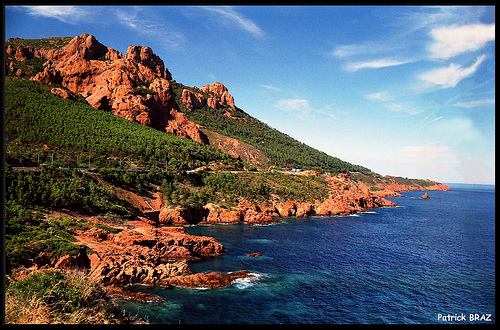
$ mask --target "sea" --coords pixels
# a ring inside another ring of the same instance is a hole
[[[403,192],[404,197],[391,198],[399,207],[379,208],[349,216],[294,218],[285,218],[281,223],[264,226],[238,224],[185,227],[190,234],[212,236],[227,248],[224,255],[188,262],[193,272],[230,272],[247,269],[254,274],[254,278],[238,279],[228,287],[212,289],[166,288],[146,286],[129,287],[130,291],[151,293],[165,298],[160,302],[119,301],[120,308],[156,324],[491,324],[495,323],[495,185],[481,185],[449,184],[451,191],[427,191],[431,199],[422,199],[423,191]],[[260,257],[246,256],[254,252],[262,253]]]

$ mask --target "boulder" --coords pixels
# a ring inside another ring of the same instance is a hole
[[[245,255],[248,257],[259,257],[263,255],[259,252],[254,252],[249,254]]]

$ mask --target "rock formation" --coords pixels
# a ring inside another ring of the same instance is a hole
[[[195,109],[199,109],[206,105],[207,101],[203,95],[204,94],[193,92],[187,89],[184,89],[182,93],[182,101],[183,103],[186,107],[187,108],[191,110]]]
[[[200,109],[206,105],[210,108],[215,109],[219,109],[223,107],[227,107],[231,110],[235,110],[234,97],[228,92],[227,88],[223,84],[219,82],[215,82],[214,84],[206,85],[199,89],[200,92],[194,92],[188,89],[184,89],[182,93],[182,102],[185,107],[190,110]],[[208,97],[204,96],[208,94]]]
[[[60,84],[73,93],[82,95],[90,105],[96,108],[109,111],[123,118],[202,143],[208,143],[208,139],[197,124],[189,120],[179,111],[170,82],[172,76],[162,60],[148,47],[136,46],[130,46],[124,56],[115,50],[105,46],[98,42],[95,37],[84,33],[74,38],[64,47],[57,49],[40,49],[29,47],[7,48],[7,54],[15,54],[16,60],[23,61],[35,57],[46,59],[43,70],[30,79],[49,84]],[[64,97],[68,96],[59,90],[52,91]]]
[[[51,267],[58,268],[70,268],[87,269],[88,276],[107,286],[116,287],[110,290],[113,294],[127,296],[126,292],[116,289],[131,284],[154,285],[167,287],[172,286],[195,287],[218,287],[230,285],[234,279],[244,277],[253,277],[248,271],[239,271],[231,273],[193,273],[185,261],[205,256],[215,256],[224,253],[224,246],[211,237],[189,235],[182,227],[165,227],[157,228],[141,223],[137,226],[130,226],[115,235],[106,230],[93,227],[87,230],[79,230],[76,239],[82,244],[79,253],[73,256],[64,256],[53,259],[48,252],[42,252],[26,265],[35,269]],[[85,245],[90,246],[95,253],[87,254]],[[137,297],[133,298],[148,299],[152,297]]]
[[[222,104],[226,104],[233,110],[235,110],[234,98],[229,93],[227,89],[223,84],[219,82],[215,82],[215,83],[208,85],[203,86],[200,90],[212,96],[212,100],[211,103],[216,106],[216,101],[218,101]]]

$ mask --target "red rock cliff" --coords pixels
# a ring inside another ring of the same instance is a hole
[[[93,35],[83,34],[74,38],[65,46],[59,49],[42,52],[37,52],[33,50],[18,50],[20,58],[27,58],[37,55],[47,59],[44,70],[31,79],[49,84],[56,83],[64,86],[74,93],[84,96],[89,104],[93,107],[111,112],[123,118],[164,131],[171,132],[179,136],[189,138],[199,142],[208,143],[208,139],[198,125],[189,120],[180,112],[174,97],[172,87],[169,81],[172,77],[162,60],[148,47],[136,46],[130,46],[125,56],[113,49],[105,46],[98,42]]]

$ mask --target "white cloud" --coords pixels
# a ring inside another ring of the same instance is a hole
[[[452,26],[432,29],[430,34],[434,38],[434,42],[430,44],[429,49],[432,57],[437,58],[442,58],[446,59],[460,54],[466,52],[475,51],[481,49],[489,42],[495,40],[495,23],[491,24],[473,24],[461,26]]]
[[[434,70],[421,74],[418,79],[438,85],[439,85],[443,88],[447,88],[454,87],[459,82],[463,79],[468,77],[475,73],[479,65],[483,62],[486,57],[485,55],[481,55],[474,64],[467,68],[463,68],[459,65],[452,63],[447,67]]]
[[[308,115],[313,110],[310,105],[308,100],[304,99],[280,99],[276,105],[274,107],[278,109],[287,112],[293,112],[297,113],[301,115]]]
[[[387,91],[382,91],[384,92],[381,92],[370,94],[365,95],[365,98],[375,101],[380,101],[384,102],[392,100]]]
[[[265,33],[260,27],[251,20],[246,18],[240,13],[236,11],[231,7],[213,7],[201,7],[205,10],[216,13],[221,16],[219,18],[227,22],[228,20],[234,24],[238,27],[251,34],[255,37],[264,37]]]
[[[174,27],[163,21],[153,16],[149,13],[147,14],[142,12],[137,7],[132,11],[116,10],[116,14],[118,19],[117,21],[127,27],[141,34],[149,37],[155,39],[155,41],[169,48],[175,48],[184,44],[185,42],[185,38],[184,34]]]
[[[454,104],[455,107],[468,108],[472,108],[481,107],[486,105],[495,104],[495,98],[491,99],[477,100],[474,101],[466,102],[458,102]]]
[[[357,70],[366,68],[370,69],[374,69],[393,66],[396,66],[408,63],[411,61],[392,60],[388,59],[382,59],[380,60],[363,62],[349,63],[346,66],[346,70],[349,71],[357,71]]]
[[[27,9],[29,15],[37,16],[41,16],[54,18],[66,23],[76,23],[82,19],[87,17],[91,17],[93,15],[88,15],[87,10],[81,7],[71,6],[26,6],[26,11]]]

